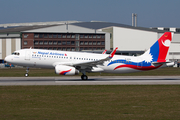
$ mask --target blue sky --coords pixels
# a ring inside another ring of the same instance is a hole
[[[129,25],[131,25],[132,13],[137,13],[138,17],[137,26],[142,27],[180,27],[180,0],[0,0],[0,24],[11,23],[39,22],[60,21],[74,20],[81,21],[101,21],[119,23]]]

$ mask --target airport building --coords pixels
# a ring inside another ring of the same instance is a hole
[[[130,55],[138,55],[143,53],[151,47],[155,42],[164,32],[169,31],[174,32],[174,36],[170,48],[169,52],[168,59],[175,61],[180,60],[180,28],[148,28],[136,27],[122,24],[105,22],[97,22],[93,21],[91,22],[69,21],[61,21],[59,22],[52,22],[30,23],[8,24],[0,24],[0,59],[3,60],[5,56],[9,55],[14,51],[20,49],[28,48],[45,49],[57,50],[70,51],[76,51],[97,52],[101,52],[105,49],[107,49],[109,54],[114,48],[118,47],[117,54]]]

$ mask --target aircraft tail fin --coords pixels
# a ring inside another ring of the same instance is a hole
[[[150,48],[149,50],[145,52],[142,56],[144,56],[148,59],[151,59],[152,62],[160,62],[158,63],[162,62],[166,62],[166,57],[170,46],[171,40],[172,42],[173,33],[169,32],[165,32]]]

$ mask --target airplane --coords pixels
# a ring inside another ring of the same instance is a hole
[[[5,61],[12,64],[27,67],[26,73],[25,76],[29,76],[28,71],[29,71],[29,67],[46,68],[51,68],[55,69],[55,73],[61,75],[74,75],[79,74],[80,71],[82,74],[81,79],[83,80],[87,80],[88,78],[86,74],[88,72],[94,72],[117,73],[125,73],[138,72],[143,71],[152,70],[164,67],[173,66],[174,62],[167,61],[166,58],[171,41],[172,41],[173,33],[169,32],[165,32],[145,53],[139,56],[131,56],[119,55],[115,55],[117,48],[114,50],[109,54],[105,54],[106,50],[101,54],[93,53],[78,52],[66,51],[46,50],[40,49],[23,49],[15,51],[10,55],[5,58]]]

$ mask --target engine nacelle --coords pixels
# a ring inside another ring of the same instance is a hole
[[[73,67],[68,66],[64,65],[56,65],[55,69],[55,73],[61,75],[74,75],[79,74],[79,71]]]

